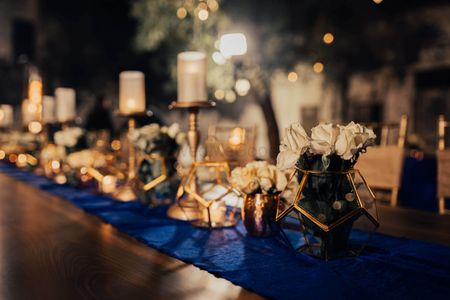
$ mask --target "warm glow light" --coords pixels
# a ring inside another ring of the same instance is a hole
[[[6,157],[6,153],[2,150],[0,150],[0,160],[2,160]]]
[[[207,10],[208,8],[207,4],[204,2],[200,2],[197,7],[196,9],[199,10]]]
[[[80,173],[84,175],[87,174],[88,170],[88,168],[86,167],[81,167],[80,169]]]
[[[56,170],[60,168],[60,162],[56,160],[53,160],[51,163],[51,165],[52,169]]]
[[[230,136],[228,141],[231,146],[238,146],[244,143],[245,137],[245,130],[242,128],[236,127],[231,131]]]
[[[287,77],[290,82],[296,82],[298,78],[298,74],[295,72],[289,72]]]
[[[65,184],[67,182],[67,178],[62,174],[58,174],[55,178],[56,179],[54,179],[57,184]]]
[[[201,11],[200,9],[198,13],[198,17],[201,21],[205,21],[207,20],[209,16],[209,12],[205,9],[201,9]]]
[[[326,33],[325,35],[324,33],[323,39],[324,43],[329,44],[331,44],[334,40],[334,35],[331,33]]]
[[[216,11],[219,9],[219,3],[215,0],[207,0],[207,4],[211,11],[215,12]]]
[[[121,144],[120,140],[114,140],[111,142],[111,146],[112,150],[116,151],[120,150],[121,146]]]
[[[39,80],[34,79],[29,82],[29,98],[30,102],[39,104],[40,103],[42,102],[42,82]]]
[[[222,65],[226,63],[226,59],[222,54],[221,52],[216,51],[212,54],[212,58],[215,63],[219,65]]]
[[[247,95],[250,89],[251,85],[248,79],[242,78],[240,79],[238,79],[235,84],[235,89],[236,91],[239,96],[243,96]]]
[[[215,91],[214,95],[217,100],[223,100],[225,96],[225,91],[221,89],[219,89]]]
[[[4,113],[3,109],[0,108],[0,123],[2,123],[5,118],[5,111]]]
[[[180,19],[184,19],[187,15],[187,10],[183,7],[179,7],[181,8],[178,8],[176,13],[178,18]]]
[[[40,132],[41,132],[42,128],[42,124],[40,122],[36,121],[33,121],[29,123],[28,128],[28,129],[31,133],[36,134]]]
[[[28,106],[28,112],[31,113],[36,113],[38,109],[38,106],[34,103],[29,103]]]
[[[17,158],[17,164],[20,166],[22,166],[26,165],[27,161],[27,156],[24,154],[19,154]]]
[[[315,64],[314,62],[313,68],[314,72],[319,73],[321,73],[324,69],[324,65],[320,62],[316,62]]]
[[[236,94],[231,90],[230,90],[225,93],[225,100],[230,103],[232,103],[236,101]]]
[[[17,160],[17,155],[15,154],[10,154],[8,157],[8,158],[11,163],[15,163]]]
[[[220,42],[220,50],[222,54],[226,57],[228,57],[245,54],[247,51],[247,44],[245,35],[241,33],[231,33],[229,34],[225,34],[221,37]]]
[[[116,189],[116,184],[117,178],[111,175],[107,175],[105,176],[104,176],[102,181],[101,184],[101,189],[103,193],[113,193]]]
[[[372,1],[376,4],[380,4],[384,1],[382,0],[374,0]]]

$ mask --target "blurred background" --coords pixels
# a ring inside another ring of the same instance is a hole
[[[85,122],[86,114],[94,107],[96,95],[104,94],[111,111],[117,107],[119,71],[131,69],[143,71],[146,75],[146,89],[147,105],[162,122],[170,123],[180,117],[179,112],[169,112],[167,106],[176,96],[176,54],[185,50],[203,50],[209,57],[208,80],[210,99],[218,102],[218,110],[202,113],[203,130],[213,123],[257,126],[257,157],[265,159],[275,158],[283,128],[299,120],[307,130],[319,122],[345,122],[352,120],[365,123],[384,122],[398,122],[403,114],[408,115],[408,130],[407,147],[418,149],[424,154],[434,155],[437,143],[437,119],[439,114],[450,115],[450,5],[448,1],[426,0],[395,1],[391,0],[325,0],[321,1],[269,0],[134,0],[86,0],[70,1],[48,0],[1,0],[0,8],[0,102],[14,105],[17,109],[26,96],[29,71],[36,68],[43,80],[45,94],[51,95],[57,86],[76,88],[80,122]],[[227,58],[218,45],[219,36],[231,32],[243,33],[247,40],[246,54]]]

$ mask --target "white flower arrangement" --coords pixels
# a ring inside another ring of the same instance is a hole
[[[255,161],[249,163],[244,167],[237,167],[232,172],[230,181],[231,185],[243,193],[248,194],[262,193],[265,194],[276,194],[282,191],[287,184],[287,178],[285,173],[278,170],[276,166],[263,161]]]
[[[166,126],[160,126],[159,124],[153,123],[140,128],[135,129],[133,133],[130,137],[132,142],[136,148],[147,153],[158,152],[162,154],[172,154],[178,147],[184,143],[185,139],[185,133],[181,132],[179,124],[175,123],[168,127]]]
[[[308,136],[302,126],[298,123],[291,124],[290,127],[286,128],[284,137],[280,145],[280,152],[277,158],[277,167],[281,170],[292,168],[297,165],[302,157],[306,160],[315,156],[321,156],[323,168],[326,170],[330,164],[332,158],[338,157],[344,161],[344,165],[353,165],[358,158],[360,153],[365,151],[366,148],[374,144],[376,136],[372,130],[353,121],[345,126],[340,125],[326,124],[319,124],[311,130],[311,137]]]
[[[54,138],[55,144],[59,146],[71,148],[76,146],[79,140],[83,135],[84,133],[82,129],[78,127],[70,127],[57,132],[54,134]]]
[[[41,151],[39,158],[40,158],[41,162],[45,164],[46,163],[52,160],[55,160],[60,161],[64,160],[66,156],[66,152],[64,147],[55,145],[56,144],[47,144]]]
[[[81,151],[73,152],[67,156],[67,163],[71,168],[76,169],[84,167],[88,167],[99,168],[106,166],[106,160],[105,155],[95,150],[86,149]]]

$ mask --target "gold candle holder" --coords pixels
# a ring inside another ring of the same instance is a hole
[[[209,101],[196,101],[188,102],[174,101],[169,107],[169,109],[184,109],[188,111],[188,126],[187,139],[193,163],[191,167],[191,172],[194,167],[198,148],[200,140],[200,137],[198,117],[200,109],[210,109],[215,107],[215,102]],[[187,180],[187,176],[184,176],[182,179],[176,195],[176,203],[170,206],[167,213],[169,217],[180,220],[191,221],[201,218],[202,213],[196,200],[191,194],[186,194],[185,184]],[[190,191],[196,191],[197,189],[195,179],[190,186]]]
[[[121,201],[129,201],[137,199],[137,196],[133,188],[133,181],[135,177],[136,173],[135,168],[136,168],[135,164],[136,160],[135,149],[130,138],[133,134],[135,129],[135,121],[133,117],[129,117],[128,122],[128,136],[127,136],[129,144],[128,155],[128,173],[126,179],[125,184],[118,189],[113,195],[114,198]]]

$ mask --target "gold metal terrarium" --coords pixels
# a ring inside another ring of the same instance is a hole
[[[277,210],[277,222],[280,227],[283,239],[294,249],[322,259],[328,259],[354,255],[358,255],[364,248],[379,225],[375,197],[372,191],[359,171],[355,169],[344,171],[323,171],[303,170],[297,168],[291,177],[288,185],[281,195]]]
[[[142,153],[138,155],[138,159],[136,177],[134,181],[135,192],[141,201],[151,206],[155,206],[165,204],[169,204],[173,202],[171,199],[173,199],[172,190],[170,179],[175,171],[175,158],[171,159],[155,153],[153,154],[148,154]]]
[[[191,221],[194,226],[212,229],[217,228],[231,227],[236,225],[240,219],[240,215],[238,211],[238,205],[240,200],[238,196],[233,190],[229,183],[230,169],[227,162],[210,162],[195,162],[192,167],[186,179],[184,189],[188,197],[193,198],[198,203],[199,215],[198,219]]]

